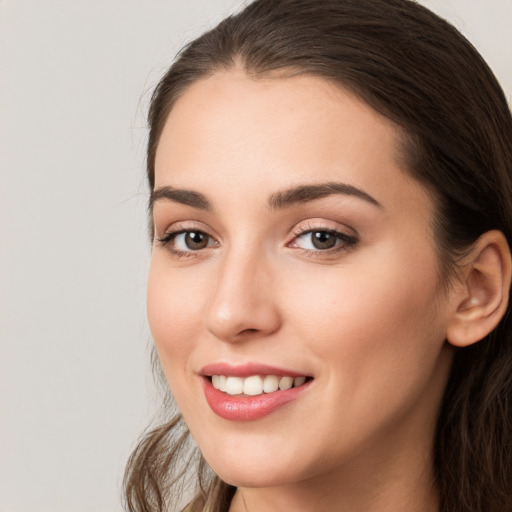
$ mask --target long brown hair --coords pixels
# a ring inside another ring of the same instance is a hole
[[[276,72],[306,73],[326,79],[350,90],[401,127],[406,135],[404,154],[409,172],[432,192],[436,203],[436,238],[441,266],[447,283],[458,255],[488,229],[500,229],[512,246],[512,120],[507,101],[492,72],[472,45],[452,26],[412,0],[257,0],[186,46],[155,89],[148,116],[150,129],[147,153],[147,173],[149,185],[153,190],[155,153],[165,121],[178,97],[193,83],[216,72],[239,66],[256,78]],[[512,512],[512,328],[510,306],[497,329],[480,342],[457,351],[439,415],[434,450],[436,484],[440,495],[442,512]],[[226,511],[235,490],[213,474],[199,453],[190,450],[188,432],[178,412],[168,421],[145,435],[129,460],[125,476],[126,504],[130,512],[168,511],[193,465],[197,465],[197,491],[187,511]]]

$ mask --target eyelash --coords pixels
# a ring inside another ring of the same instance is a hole
[[[344,251],[349,251],[354,249],[357,245],[359,241],[357,237],[329,228],[314,227],[308,226],[305,228],[299,228],[294,232],[292,241],[287,243],[287,247],[292,247],[291,243],[306,235],[316,233],[323,233],[335,236],[337,241],[343,242],[327,249],[307,249],[296,247],[301,250],[303,254],[309,257],[319,257],[331,255]],[[167,232],[162,236],[156,238],[160,246],[168,248],[172,255],[178,258],[182,258],[197,257],[205,249],[209,248],[208,246],[202,249],[183,251],[173,247],[172,242],[180,235],[188,233],[198,233],[208,237],[211,241],[213,238],[203,230],[190,228],[178,228],[175,230]]]
[[[170,251],[172,255],[178,258],[182,258],[197,257],[199,252],[202,250],[193,250],[185,251],[179,250],[172,246],[172,242],[180,235],[188,233],[199,233],[209,238],[210,239],[214,239],[204,231],[199,229],[187,228],[180,228],[176,228],[178,229],[167,232],[162,236],[157,238],[158,243],[162,247],[166,247]]]
[[[335,236],[336,241],[341,241],[342,243],[328,249],[316,249],[316,250],[300,248],[307,257],[323,257],[336,254],[340,252],[346,252],[355,249],[359,241],[357,237],[331,228],[316,227],[308,226],[306,228],[300,227],[294,232],[292,242],[306,235],[311,235],[314,233],[322,233]]]

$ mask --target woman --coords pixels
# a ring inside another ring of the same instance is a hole
[[[147,160],[153,250],[148,289],[148,316],[161,366],[180,412],[143,438],[128,464],[126,480],[128,510],[175,510],[187,479],[195,478],[199,487],[185,510],[228,511],[501,511],[512,510],[512,348],[509,306],[512,224],[512,119],[502,91],[478,53],[453,27],[410,0],[259,0],[188,45],[155,89],[149,115],[150,131]],[[198,474],[190,477],[195,455],[189,456],[189,432],[199,447]]]

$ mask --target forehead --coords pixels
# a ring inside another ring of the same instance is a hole
[[[426,194],[422,186],[410,177],[401,164],[401,131],[397,126],[350,92],[321,78],[307,75],[271,78],[253,78],[240,71],[235,70],[216,74],[193,84],[176,103],[167,120],[157,150],[155,165],[157,187],[168,185],[198,189],[204,191],[212,190],[220,183],[241,193],[246,189],[270,194],[277,189],[290,187],[299,182],[304,184],[331,181],[342,181],[363,189],[375,197],[397,202],[398,197],[388,192],[400,192],[405,184],[415,187],[419,195]]]

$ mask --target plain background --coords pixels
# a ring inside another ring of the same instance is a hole
[[[130,450],[159,403],[149,368],[150,335],[145,316],[145,278],[149,254],[145,212],[147,198],[144,177],[145,116],[150,91],[181,46],[243,2],[236,0],[0,0],[0,457],[0,512],[119,512],[122,470]],[[512,0],[423,0],[424,4],[453,22],[475,44],[497,74],[510,101],[512,94]]]

